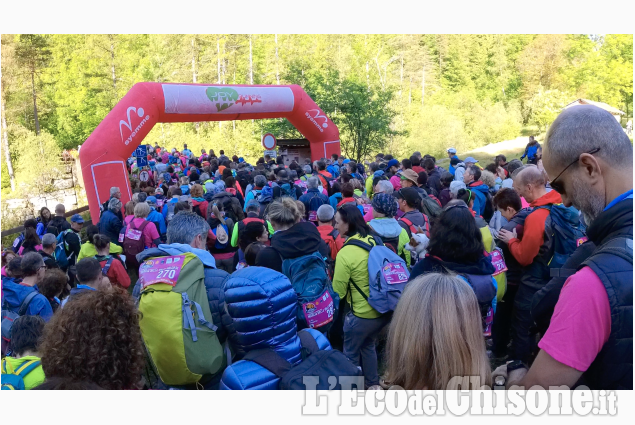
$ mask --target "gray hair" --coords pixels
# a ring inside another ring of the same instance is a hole
[[[310,165],[304,165],[303,168],[304,173],[307,174],[312,174],[312,169]]]
[[[120,200],[116,198],[113,198],[109,201],[108,206],[108,210],[114,213],[116,213],[121,210],[122,206],[122,204]]]
[[[319,185],[319,181],[317,177],[310,177],[307,181],[307,188],[317,188]]]
[[[317,213],[317,217],[320,222],[329,222],[333,219],[335,212],[332,206],[328,204],[323,204],[318,208]]]
[[[210,227],[206,220],[201,217],[197,214],[192,212],[180,212],[175,215],[169,223],[167,229],[167,244],[173,244],[177,243],[189,245],[193,242],[198,235],[202,236],[203,241],[206,241]]]
[[[209,174],[204,172],[200,175],[199,180],[201,182],[205,182],[205,181],[210,179],[210,178]]]
[[[111,187],[110,190],[110,197],[111,197],[117,193],[121,192],[120,191],[119,187]]]
[[[245,207],[245,211],[248,212],[259,212],[260,206],[259,202],[257,200],[253,199],[252,199],[246,203]]]
[[[538,167],[532,164],[528,164],[518,169],[515,173],[516,177],[513,179],[516,180],[521,184],[530,184],[534,186],[540,186],[544,187],[546,184],[546,180],[542,171],[538,169]]]
[[[513,178],[513,175],[516,170],[523,166],[523,164],[520,160],[516,159],[514,159],[508,163],[507,168],[510,177]]]
[[[57,242],[56,239],[55,235],[50,233],[48,233],[43,235],[42,240],[42,246],[45,247],[55,246]]]
[[[134,214],[135,218],[147,218],[147,217],[151,211],[151,209],[148,203],[146,202],[140,202],[135,205],[134,210]]]
[[[633,147],[629,139],[616,119],[607,111],[593,105],[576,105],[564,110],[550,126],[545,139],[546,153],[551,163],[564,165],[573,162],[583,153],[599,148],[601,149],[594,155],[609,163],[614,167],[627,168],[632,168],[633,160]]]
[[[265,176],[259,174],[254,177],[254,185],[257,187],[263,187],[267,184],[267,180]]]
[[[390,182],[391,181],[386,180],[382,180],[377,183],[376,187],[380,190],[381,190],[381,193],[390,194],[394,193],[394,188]]]

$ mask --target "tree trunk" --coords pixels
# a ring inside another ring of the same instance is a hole
[[[33,67],[31,71],[32,83],[32,91],[33,99],[34,115],[35,127],[36,135],[40,136],[40,128],[38,114],[37,108],[36,93],[34,77],[35,73],[35,69]]]
[[[425,65],[423,65],[422,68],[422,97],[421,102],[422,106],[424,104],[425,88]]]
[[[275,53],[276,73],[276,81],[278,85],[280,84],[279,73],[278,53],[278,47],[277,34],[274,35],[275,45]]]
[[[109,35],[110,44],[111,66],[111,71],[113,84],[113,88],[115,91],[115,97],[116,95],[116,88],[117,90],[116,83],[115,61],[114,42],[114,37],[113,35]]]
[[[221,82],[221,70],[220,51],[220,42],[218,38],[217,39],[217,73],[218,75],[217,84],[220,84]]]
[[[3,96],[1,107],[2,109],[2,133],[3,148],[5,151],[6,160],[8,171],[10,177],[11,189],[13,192],[15,189],[15,179],[9,147],[8,137],[8,133],[6,119],[6,113],[5,100]]]
[[[252,36],[250,33],[249,38],[249,66],[250,84],[252,85],[254,84],[253,75],[253,64],[252,45]]]

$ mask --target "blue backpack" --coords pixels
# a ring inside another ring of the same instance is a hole
[[[61,269],[65,269],[69,263],[67,254],[67,250],[69,249],[68,245],[65,239],[66,234],[73,230],[68,229],[59,233],[56,239],[57,244],[54,252],[54,256],[55,260]]]
[[[297,200],[297,196],[294,184],[290,183],[285,183],[279,186],[281,190],[281,196],[285,196],[290,197],[295,200]]]
[[[25,390],[24,378],[42,363],[38,360],[31,360],[23,364],[17,369],[11,372],[7,372],[7,361],[5,357],[2,363],[1,386],[1,390]]]
[[[308,206],[309,204],[309,209],[307,213],[308,217],[308,221],[317,222],[317,211],[319,208],[321,206],[328,203],[321,198],[319,192],[313,192],[313,196],[309,199]]]
[[[393,251],[385,246],[380,239],[374,237],[374,244],[370,245],[358,240],[349,240],[345,244],[359,247],[369,251],[368,263],[369,283],[369,296],[367,297],[361,289],[351,280],[354,287],[375,310],[382,314],[395,310],[402,293],[408,282],[410,275],[407,268],[406,262]]]
[[[552,204],[550,205],[537,207],[536,209],[548,209],[550,213],[545,222],[545,230],[550,229],[551,234],[549,235],[553,240],[553,255],[549,262],[549,269],[558,269],[562,267],[570,256],[577,248],[577,241],[585,236],[586,229],[580,221],[578,210],[573,207],[566,207],[562,204]]]
[[[327,273],[327,266],[325,260],[318,251],[314,253],[291,259],[283,259],[282,266],[282,272],[289,280],[298,297],[297,320],[297,329],[312,328],[324,333],[330,329],[336,318],[339,304],[339,296],[333,289]]]

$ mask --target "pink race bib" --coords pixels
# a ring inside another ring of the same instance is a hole
[[[584,243],[588,241],[588,237],[584,236],[584,237],[578,239],[577,241],[577,245],[578,247],[582,245]]]
[[[178,280],[180,272],[184,263],[185,255],[161,257],[145,261],[139,268],[139,278],[142,288],[159,283],[163,283],[175,286]]]
[[[140,239],[142,235],[142,232],[137,229],[134,229],[128,228],[124,236],[135,241],[140,240]]]
[[[495,276],[508,270],[505,262],[504,257],[500,249],[496,247],[491,253],[491,262],[496,270],[493,276]]]
[[[390,263],[383,267],[382,273],[388,285],[392,285],[407,282],[409,277],[408,272],[404,268],[402,264],[398,263]]]
[[[159,207],[159,208],[163,206],[164,202],[164,200],[162,199],[158,199],[156,202],[157,207]]]
[[[369,212],[371,208],[371,204],[363,204],[362,207],[363,207],[364,215],[365,215]]]
[[[315,222],[317,222],[317,211],[310,211],[308,217],[308,221]]]
[[[493,315],[494,313],[492,308],[490,307],[488,310],[485,320],[485,324],[484,335],[486,337],[490,337],[491,335],[492,328],[493,322]]]
[[[332,321],[333,321],[334,311],[334,305],[333,300],[328,291],[325,291],[317,300],[302,304],[304,315],[309,328],[318,328]]]

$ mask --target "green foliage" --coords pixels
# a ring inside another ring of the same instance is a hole
[[[552,90],[544,90],[541,86],[538,91],[529,102],[528,106],[531,112],[530,115],[530,122],[538,126],[542,131],[546,131],[549,124],[553,122],[564,106],[571,102],[571,96],[556,89]]]

